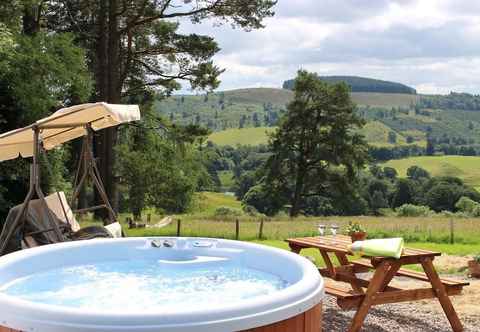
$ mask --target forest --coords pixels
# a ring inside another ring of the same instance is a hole
[[[401,83],[385,81],[376,79],[353,76],[319,76],[319,79],[330,84],[345,82],[350,88],[351,92],[365,92],[388,93],[416,94],[416,90]],[[294,80],[288,80],[283,83],[283,88],[286,89],[292,90],[294,86]]]

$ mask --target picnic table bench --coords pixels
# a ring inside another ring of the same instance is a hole
[[[360,331],[370,308],[374,305],[438,298],[441,305],[452,327],[455,332],[463,331],[463,327],[451,302],[449,296],[460,294],[464,286],[470,285],[467,283],[445,278],[440,278],[432,263],[435,257],[442,253],[418,249],[405,248],[399,259],[380,257],[364,257],[360,259],[351,261],[348,259],[353,255],[348,249],[351,242],[350,237],[341,235],[286,239],[292,252],[299,253],[302,249],[315,248],[319,250],[326,267],[318,270],[325,279],[325,292],[330,295],[336,297],[338,305],[345,310],[358,309],[348,331],[353,332]],[[431,287],[405,289],[390,285],[392,280],[396,275],[429,283]],[[418,272],[401,268],[405,265],[421,265],[424,272]],[[373,270],[373,275],[370,280],[357,276],[357,273],[364,273]],[[337,261],[332,260],[330,254],[335,255]]]

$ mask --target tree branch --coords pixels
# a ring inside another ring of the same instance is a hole
[[[120,31],[123,33],[135,26],[143,25],[154,21],[158,19],[169,18],[181,17],[192,16],[206,12],[210,11],[220,6],[222,0],[216,0],[212,5],[185,12],[179,12],[167,14],[163,13],[169,6],[171,0],[167,0],[161,11],[156,15],[149,17],[144,18],[140,20],[135,19],[130,22],[125,28]]]

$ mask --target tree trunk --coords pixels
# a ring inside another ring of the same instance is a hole
[[[292,201],[292,206],[290,212],[290,217],[294,217],[298,216],[299,212],[300,212],[301,200],[304,189],[304,182],[306,170],[305,171],[304,167],[299,167],[297,171],[297,175],[296,178],[294,195]]]
[[[40,31],[40,25],[39,14],[41,10],[40,6],[31,4],[32,5],[25,5],[23,10],[22,23],[23,33],[30,36]]]
[[[121,102],[121,88],[122,84],[120,81],[120,38],[118,28],[118,0],[110,0],[109,13],[109,29],[108,52],[108,95],[107,100],[109,103],[118,104]],[[117,145],[118,135],[117,126],[106,130],[105,132],[107,144],[105,148],[105,171],[107,175],[105,179],[105,185],[107,194],[110,199],[112,206],[115,211],[118,211],[118,198],[117,177],[115,173],[115,165],[116,157],[114,147]]]
[[[98,14],[98,29],[97,34],[96,57],[95,75],[97,95],[96,97],[97,101],[107,101],[108,91],[108,75],[107,60],[108,38],[107,11],[108,9],[106,1],[100,1],[100,6]],[[107,175],[105,169],[106,157],[106,153],[105,149],[106,145],[106,139],[105,130],[95,135],[94,140],[94,148],[101,180],[105,182]],[[95,217],[102,219],[107,217],[107,211],[101,209],[95,211]],[[101,204],[100,194],[95,189],[95,205]]]

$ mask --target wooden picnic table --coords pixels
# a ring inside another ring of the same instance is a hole
[[[451,302],[449,296],[460,294],[464,286],[470,285],[467,283],[439,277],[432,262],[436,256],[440,257],[441,253],[417,249],[405,248],[400,259],[380,257],[365,257],[352,261],[348,259],[353,255],[347,247],[352,243],[350,237],[341,235],[286,239],[292,252],[299,253],[304,248],[315,248],[319,250],[326,267],[318,270],[325,279],[325,292],[337,298],[337,304],[344,310],[358,308],[348,331],[353,332],[360,331],[371,306],[375,305],[420,300],[434,298],[438,298],[454,332],[463,331],[463,327]],[[395,275],[415,279],[429,283],[431,287],[411,289],[404,289],[391,286],[390,284]],[[424,273],[403,269],[403,265],[422,265]],[[370,271],[374,271],[371,279],[364,279],[356,274]],[[337,261],[332,260],[331,255],[335,255]]]

